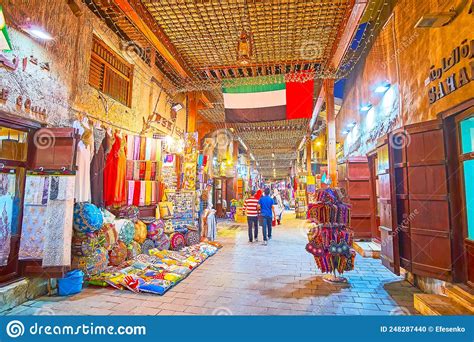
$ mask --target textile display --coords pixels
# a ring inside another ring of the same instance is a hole
[[[154,241],[150,239],[146,239],[142,245],[141,247],[142,251],[142,253],[147,254],[148,254],[148,251],[156,247],[155,245],[155,241]]]
[[[4,266],[7,265],[10,252],[12,225],[14,224],[13,215],[13,210],[15,194],[15,186],[16,178],[14,174],[0,173],[0,266]]]
[[[103,191],[104,187],[104,173],[106,157],[106,153],[105,152],[107,148],[106,145],[107,142],[105,129],[98,127],[93,127],[93,134],[94,144],[90,169],[91,193],[91,202],[100,208],[105,206]]]
[[[162,295],[173,286],[175,286],[208,258],[214,255],[218,251],[217,247],[205,243],[201,243],[189,247],[185,247],[179,251],[160,250],[156,248],[147,249],[147,253],[143,253],[143,245],[142,248],[142,253],[130,260],[123,262],[120,267],[114,266],[109,267],[99,274],[90,277],[89,282],[92,284],[106,284],[117,289],[125,289],[137,293],[141,292]]]
[[[44,232],[47,225],[46,205],[42,206],[25,204],[23,214],[22,232],[20,244],[19,257],[20,260],[31,259],[42,259],[43,255],[44,247],[45,234]]]
[[[72,239],[71,250],[73,255],[83,256],[87,256],[92,254],[99,246],[100,248],[99,236],[93,233],[82,234],[80,233],[75,233]]]
[[[112,136],[105,137],[109,139],[108,144],[111,144],[111,149],[107,156],[104,172],[104,200],[106,206],[120,206],[125,204],[127,200],[126,193],[126,146],[127,142],[125,137],[120,137],[118,133]]]
[[[103,222],[103,216],[101,211],[98,207],[91,203],[84,202],[74,204],[74,228],[77,232],[82,233],[90,233],[98,230],[102,228]]]
[[[155,248],[157,248],[159,250],[168,250],[170,247],[170,240],[167,235],[163,233],[163,234],[160,235],[156,241],[155,239]],[[199,240],[196,242],[199,243]]]
[[[324,273],[335,273],[336,271],[340,274],[354,269],[355,256],[355,252],[352,248],[353,238],[353,232],[349,229],[350,221],[350,205],[342,202],[343,197],[337,189],[328,188],[318,190],[316,194],[318,202],[310,206],[308,212],[308,218],[313,221],[313,226],[308,233],[308,243],[306,246],[306,250],[313,255],[318,268]]]
[[[176,190],[177,188],[177,182],[178,176],[176,172],[176,163],[175,159],[176,159],[174,155],[169,154],[165,156],[164,161],[161,172],[162,174],[162,182],[163,182],[166,189],[171,190]]]
[[[198,135],[197,131],[192,133],[185,133],[184,140],[185,138],[185,144],[183,166],[183,189],[188,190],[196,190],[196,178],[198,155]]]
[[[158,203],[160,215],[161,218],[165,219],[169,219],[173,217],[174,212],[173,208],[173,204],[172,202],[164,201]]]
[[[144,222],[140,221],[137,221],[135,224],[135,234],[133,239],[140,244],[142,244],[145,240],[147,237],[148,232],[147,230],[147,226]]]
[[[196,191],[189,191],[184,190],[180,191],[167,191],[166,193],[169,201],[173,203],[173,208],[172,223],[175,230],[181,230],[185,233],[188,226],[195,226],[195,218],[194,207],[195,209]]]

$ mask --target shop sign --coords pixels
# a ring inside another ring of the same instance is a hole
[[[430,105],[474,80],[474,60],[472,60],[474,56],[474,40],[465,39],[461,44],[452,50],[451,54],[447,57],[442,58],[440,67],[436,67],[435,65],[431,66],[429,74],[429,83],[438,82],[430,88],[428,93]],[[454,72],[450,71],[456,64],[469,61],[468,66],[462,66],[458,71]]]
[[[28,113],[34,114],[38,116],[42,116],[43,118],[46,116],[47,110],[44,108],[33,104],[30,98],[24,97],[20,94],[15,100],[18,110],[24,111]],[[7,102],[9,99],[10,90],[7,88],[2,88],[4,89],[0,89],[0,102]]]
[[[11,71],[16,71],[19,66],[20,58],[16,56],[9,58],[6,54],[0,53],[0,66],[5,68]],[[22,71],[26,71],[28,64],[29,63],[36,66],[39,66],[39,68],[46,71],[50,71],[50,62],[41,62],[35,57],[32,54],[31,56],[22,58]]]

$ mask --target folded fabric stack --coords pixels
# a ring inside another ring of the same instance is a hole
[[[132,259],[123,263],[118,267],[109,267],[99,274],[90,279],[89,283],[93,285],[108,285],[121,290],[126,289],[136,293],[141,292],[157,294],[162,295],[173,286],[177,284],[208,258],[216,253],[218,248],[206,243],[201,243],[192,246],[183,248],[179,251],[158,250],[158,248],[150,249],[147,254],[139,254]],[[148,239],[145,241],[153,241]]]

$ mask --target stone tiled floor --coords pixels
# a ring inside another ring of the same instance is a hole
[[[77,315],[81,314],[96,315],[188,315],[193,314],[216,315],[371,315],[414,314],[413,305],[413,294],[419,291],[400,277],[395,276],[381,265],[380,260],[357,257],[355,270],[344,275],[350,280],[348,285],[333,285],[324,282],[316,268],[313,258],[305,250],[306,237],[303,221],[294,219],[294,214],[287,212],[282,225],[275,228],[273,238],[267,247],[257,243],[249,244],[245,226],[227,222],[219,224],[219,240],[224,244],[224,248],[194,271],[191,275],[163,296],[140,294],[106,288],[87,288],[82,293],[68,298],[46,297],[31,301],[6,313],[21,315],[39,314],[48,315]]]

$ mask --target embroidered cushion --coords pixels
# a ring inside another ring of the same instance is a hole
[[[98,207],[93,204],[86,202],[75,203],[74,210],[74,222],[73,226],[76,231],[82,233],[92,233],[102,228],[103,222],[103,217],[102,213]]]

